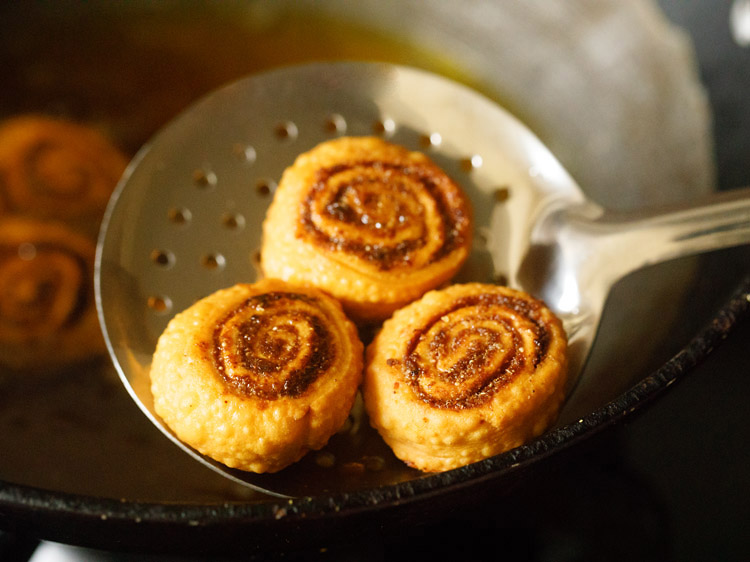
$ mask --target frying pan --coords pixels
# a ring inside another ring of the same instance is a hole
[[[14,407],[4,407],[4,450],[25,450],[0,468],[0,528],[73,544],[168,552],[252,552],[280,546],[300,548],[356,539],[373,527],[386,531],[439,518],[445,511],[471,507],[502,495],[566,450],[637,411],[694,368],[749,312],[747,280],[728,298],[726,292],[714,294],[695,280],[702,263],[692,260],[637,273],[614,291],[590,368],[612,370],[613,385],[567,409],[556,429],[524,447],[463,469],[349,493],[287,501],[244,495],[185,462],[146,427],[121,392],[105,360],[69,372],[21,384],[3,372],[5,406],[14,398],[36,398],[25,404],[29,415],[53,414],[34,425]],[[478,3],[459,18],[445,2],[409,30],[420,49],[384,48],[375,56],[431,67],[489,91],[528,122],[583,184],[601,189],[590,196],[617,209],[692,197],[713,187],[709,122],[704,95],[696,81],[689,47],[646,1],[624,6],[576,1],[552,14],[533,1],[523,8]],[[160,126],[196,97],[236,76],[256,69],[235,61],[216,69],[198,49],[154,39],[171,28],[170,41],[196,28],[194,13],[156,13],[143,6],[124,16],[101,4],[87,12],[70,14],[26,13],[2,7],[3,41],[18,41],[6,53],[9,78],[20,87],[5,89],[2,107],[10,114],[33,110],[59,113],[103,126],[132,153]],[[634,294],[646,291],[665,306],[647,343],[617,336],[617,327],[650,313],[625,307]],[[356,12],[333,1],[325,6],[357,27],[364,19],[405,37],[399,14],[379,12],[374,4],[363,2]],[[45,27],[61,54],[20,39],[29,24]],[[222,13],[202,18],[202,50],[211,27],[224,29],[228,16]],[[26,444],[45,433],[46,422],[55,423],[60,438],[40,442],[39,452]],[[609,31],[623,30],[616,50],[602,50],[604,22]],[[279,34],[285,25],[263,10],[250,15]],[[226,50],[236,58],[243,33],[259,33],[244,29],[228,35]],[[69,59],[72,52],[88,53],[56,75],[54,56]],[[688,315],[681,306],[697,294],[708,304]],[[380,36],[368,39],[358,56],[367,56],[372,45],[389,43]],[[639,82],[659,93],[655,98],[641,88],[634,92],[619,86]],[[98,59],[91,47],[96,45],[116,61]],[[92,24],[99,31],[89,35],[71,30]],[[155,52],[160,64],[137,68]],[[319,57],[340,56],[337,44],[330,53],[314,53]],[[141,92],[141,104],[132,104],[132,89]],[[654,143],[663,159],[653,166]],[[118,83],[113,74],[131,79],[129,86]],[[643,130],[633,122],[633,115],[643,115]],[[423,49],[442,53],[438,58],[422,54]],[[128,475],[137,463],[146,472]],[[289,60],[304,58],[304,54],[286,53]],[[633,63],[647,57],[647,69]],[[468,30],[482,29],[467,42]],[[459,63],[444,61],[445,50]],[[500,35],[508,44],[495,44]]]

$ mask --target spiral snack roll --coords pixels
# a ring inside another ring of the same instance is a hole
[[[0,363],[18,370],[29,370],[59,366],[103,353],[104,345],[95,311],[93,276],[95,249],[93,241],[61,224],[54,224],[29,219],[0,217]]]
[[[240,284],[219,291],[199,301],[172,319],[158,341],[151,369],[152,392],[156,411],[180,439],[200,452],[230,467],[253,472],[275,472],[300,459],[307,451],[322,448],[347,419],[362,377],[363,349],[355,328],[334,299],[316,289],[268,279],[254,284]]]
[[[396,312],[368,347],[364,389],[365,405],[371,422],[398,457],[411,466],[424,471],[443,471],[481,460],[510,449],[541,433],[555,420],[564,396],[566,376],[566,337],[560,322],[545,305],[522,292],[500,286],[472,283],[429,292],[421,299]]]
[[[40,116],[22,116],[6,120],[0,127],[0,214],[12,214],[37,218],[62,220],[78,228],[84,228],[90,233],[96,233],[107,202],[127,164],[127,159],[109,140],[96,130],[76,123]]]
[[[303,154],[284,172],[263,226],[262,269],[266,275],[295,282],[308,282],[325,290],[340,300],[346,310],[356,321],[373,322],[386,318],[395,310],[448,280],[456,273],[469,254],[472,234],[472,216],[469,201],[459,187],[443,171],[424,155],[373,137],[345,137],[325,142]]]

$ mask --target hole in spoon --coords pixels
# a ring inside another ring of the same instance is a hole
[[[253,268],[256,272],[259,278],[262,278],[263,274],[262,267],[262,258],[260,250],[256,249],[255,251],[251,253],[250,258],[250,262]]]
[[[328,116],[324,122],[324,129],[327,133],[332,134],[340,134],[345,132],[347,128],[347,123],[343,116],[336,114],[332,114]]]
[[[442,136],[438,133],[427,134],[421,135],[419,141],[421,146],[426,149],[431,148],[439,147],[442,143]]]
[[[237,159],[242,163],[251,164],[255,162],[257,155],[255,148],[253,146],[240,143],[235,143],[232,148],[232,152]]]
[[[190,222],[192,218],[192,214],[188,209],[184,208],[172,208],[168,210],[167,216],[169,221],[174,224],[179,225],[184,225]]]
[[[245,225],[245,220],[244,216],[238,213],[226,213],[221,217],[221,222],[224,227],[229,230],[242,230]]]
[[[275,181],[270,179],[259,179],[256,183],[256,191],[260,196],[265,197],[271,194],[275,190],[277,185]]]
[[[193,173],[193,182],[195,186],[201,189],[206,189],[211,188],[215,186],[217,182],[217,178],[214,172],[206,169],[196,169]]]
[[[169,312],[172,308],[172,302],[170,298],[165,296],[152,296],[147,299],[147,303],[148,307],[159,314],[163,314]]]
[[[175,261],[175,255],[168,251],[155,249],[151,251],[150,257],[151,261],[158,266],[164,268],[168,268],[174,265]]]
[[[506,202],[510,197],[510,188],[507,186],[502,186],[495,189],[493,195],[495,202],[502,203]]]
[[[218,253],[211,253],[204,255],[201,259],[201,264],[205,269],[212,270],[218,270],[223,269],[226,264],[226,261],[223,255]]]
[[[465,172],[471,172],[472,170],[480,168],[483,164],[483,158],[479,155],[473,155],[466,158],[461,159],[460,163],[461,169]]]
[[[298,134],[298,129],[295,123],[290,121],[288,121],[277,124],[274,130],[276,138],[282,141],[293,140],[297,138]]]
[[[394,121],[388,118],[379,120],[373,123],[373,131],[376,135],[385,136],[390,136],[395,130],[396,126]]]

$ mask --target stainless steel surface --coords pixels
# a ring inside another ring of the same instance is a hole
[[[261,226],[275,181],[298,154],[335,135],[371,135],[376,129],[393,142],[415,149],[423,149],[467,191],[473,202],[480,241],[457,279],[489,282],[515,270],[523,255],[535,209],[563,200],[574,202],[583,200],[578,188],[554,158],[522,124],[491,101],[468,88],[431,73],[382,64],[340,63],[292,67],[241,80],[198,103],[155,137],[134,160],[114,196],[104,220],[97,259],[97,298],[103,327],[113,359],[129,391],[149,418],[186,451],[234,480],[271,493],[287,495],[316,495],[332,489],[331,481],[306,470],[303,483],[294,470],[272,475],[258,475],[232,470],[203,457],[176,439],[154,413],[147,374],[157,339],[172,316],[196,300],[220,288],[257,278],[255,261],[260,245]],[[365,451],[380,444],[379,437],[363,423],[354,423],[360,430],[338,435],[337,458],[340,464],[361,459]],[[383,452],[387,462],[376,483],[393,483],[420,476]],[[374,482],[362,476],[351,482],[342,479],[333,484],[333,491],[362,490]],[[496,191],[509,188],[512,194],[504,204],[494,205]],[[230,228],[223,219],[232,216]]]
[[[750,241],[750,197],[742,191],[701,208],[627,222],[608,219],[601,206],[587,200],[560,163],[526,127],[498,105],[463,85],[424,71],[390,65],[366,63],[331,63],[300,66],[274,71],[237,82],[202,100],[161,132],[135,159],[119,186],[103,224],[97,263],[97,300],[108,346],[123,381],[148,418],[187,452],[236,481],[275,495],[322,494],[313,477],[304,483],[281,476],[261,476],[228,469],[184,445],[165,427],[153,410],[148,379],[150,360],[158,337],[173,314],[220,288],[255,279],[261,226],[275,181],[297,155],[331,136],[379,134],[407,147],[426,150],[465,189],[474,204],[478,243],[456,281],[495,281],[501,278],[540,297],[563,317],[571,342],[571,371],[576,380],[598,330],[604,303],[614,283],[637,268],[668,259]],[[353,459],[362,457],[360,432],[351,431],[342,450]],[[398,482],[409,477],[399,468],[381,475],[381,482]],[[351,491],[344,483],[339,491]]]

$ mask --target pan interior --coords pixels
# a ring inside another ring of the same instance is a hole
[[[2,118],[29,112],[62,116],[103,128],[131,157],[159,128],[198,97],[233,79],[278,65],[320,59],[375,59],[422,67],[470,83],[522,117],[555,153],[594,200],[620,208],[657,203],[666,198],[687,198],[711,188],[711,154],[709,121],[689,46],[648,1],[628,3],[604,0],[589,14],[585,2],[564,3],[551,13],[546,2],[515,4],[475,2],[454,11],[452,4],[405,0],[396,7],[369,0],[251,3],[249,8],[184,8],[184,4],[133,3],[126,11],[107,2],[91,2],[66,12],[46,5],[4,4],[0,9],[0,61],[6,86],[0,93]],[[108,357],[65,370],[34,375],[0,370],[0,446],[13,454],[0,455],[0,480],[68,493],[130,501],[209,503],[263,499],[262,495],[217,476],[166,440],[128,398]],[[563,414],[563,421],[575,420],[619,394],[676,351],[705,318],[686,314],[683,288],[693,285],[693,268],[667,264],[628,279],[613,293],[589,368],[608,373],[612,386],[572,402]],[[652,326],[648,335],[622,328],[645,324]],[[224,236],[238,236],[241,231],[227,229]],[[191,175],[185,190],[196,189]],[[154,313],[155,325],[166,320]]]

